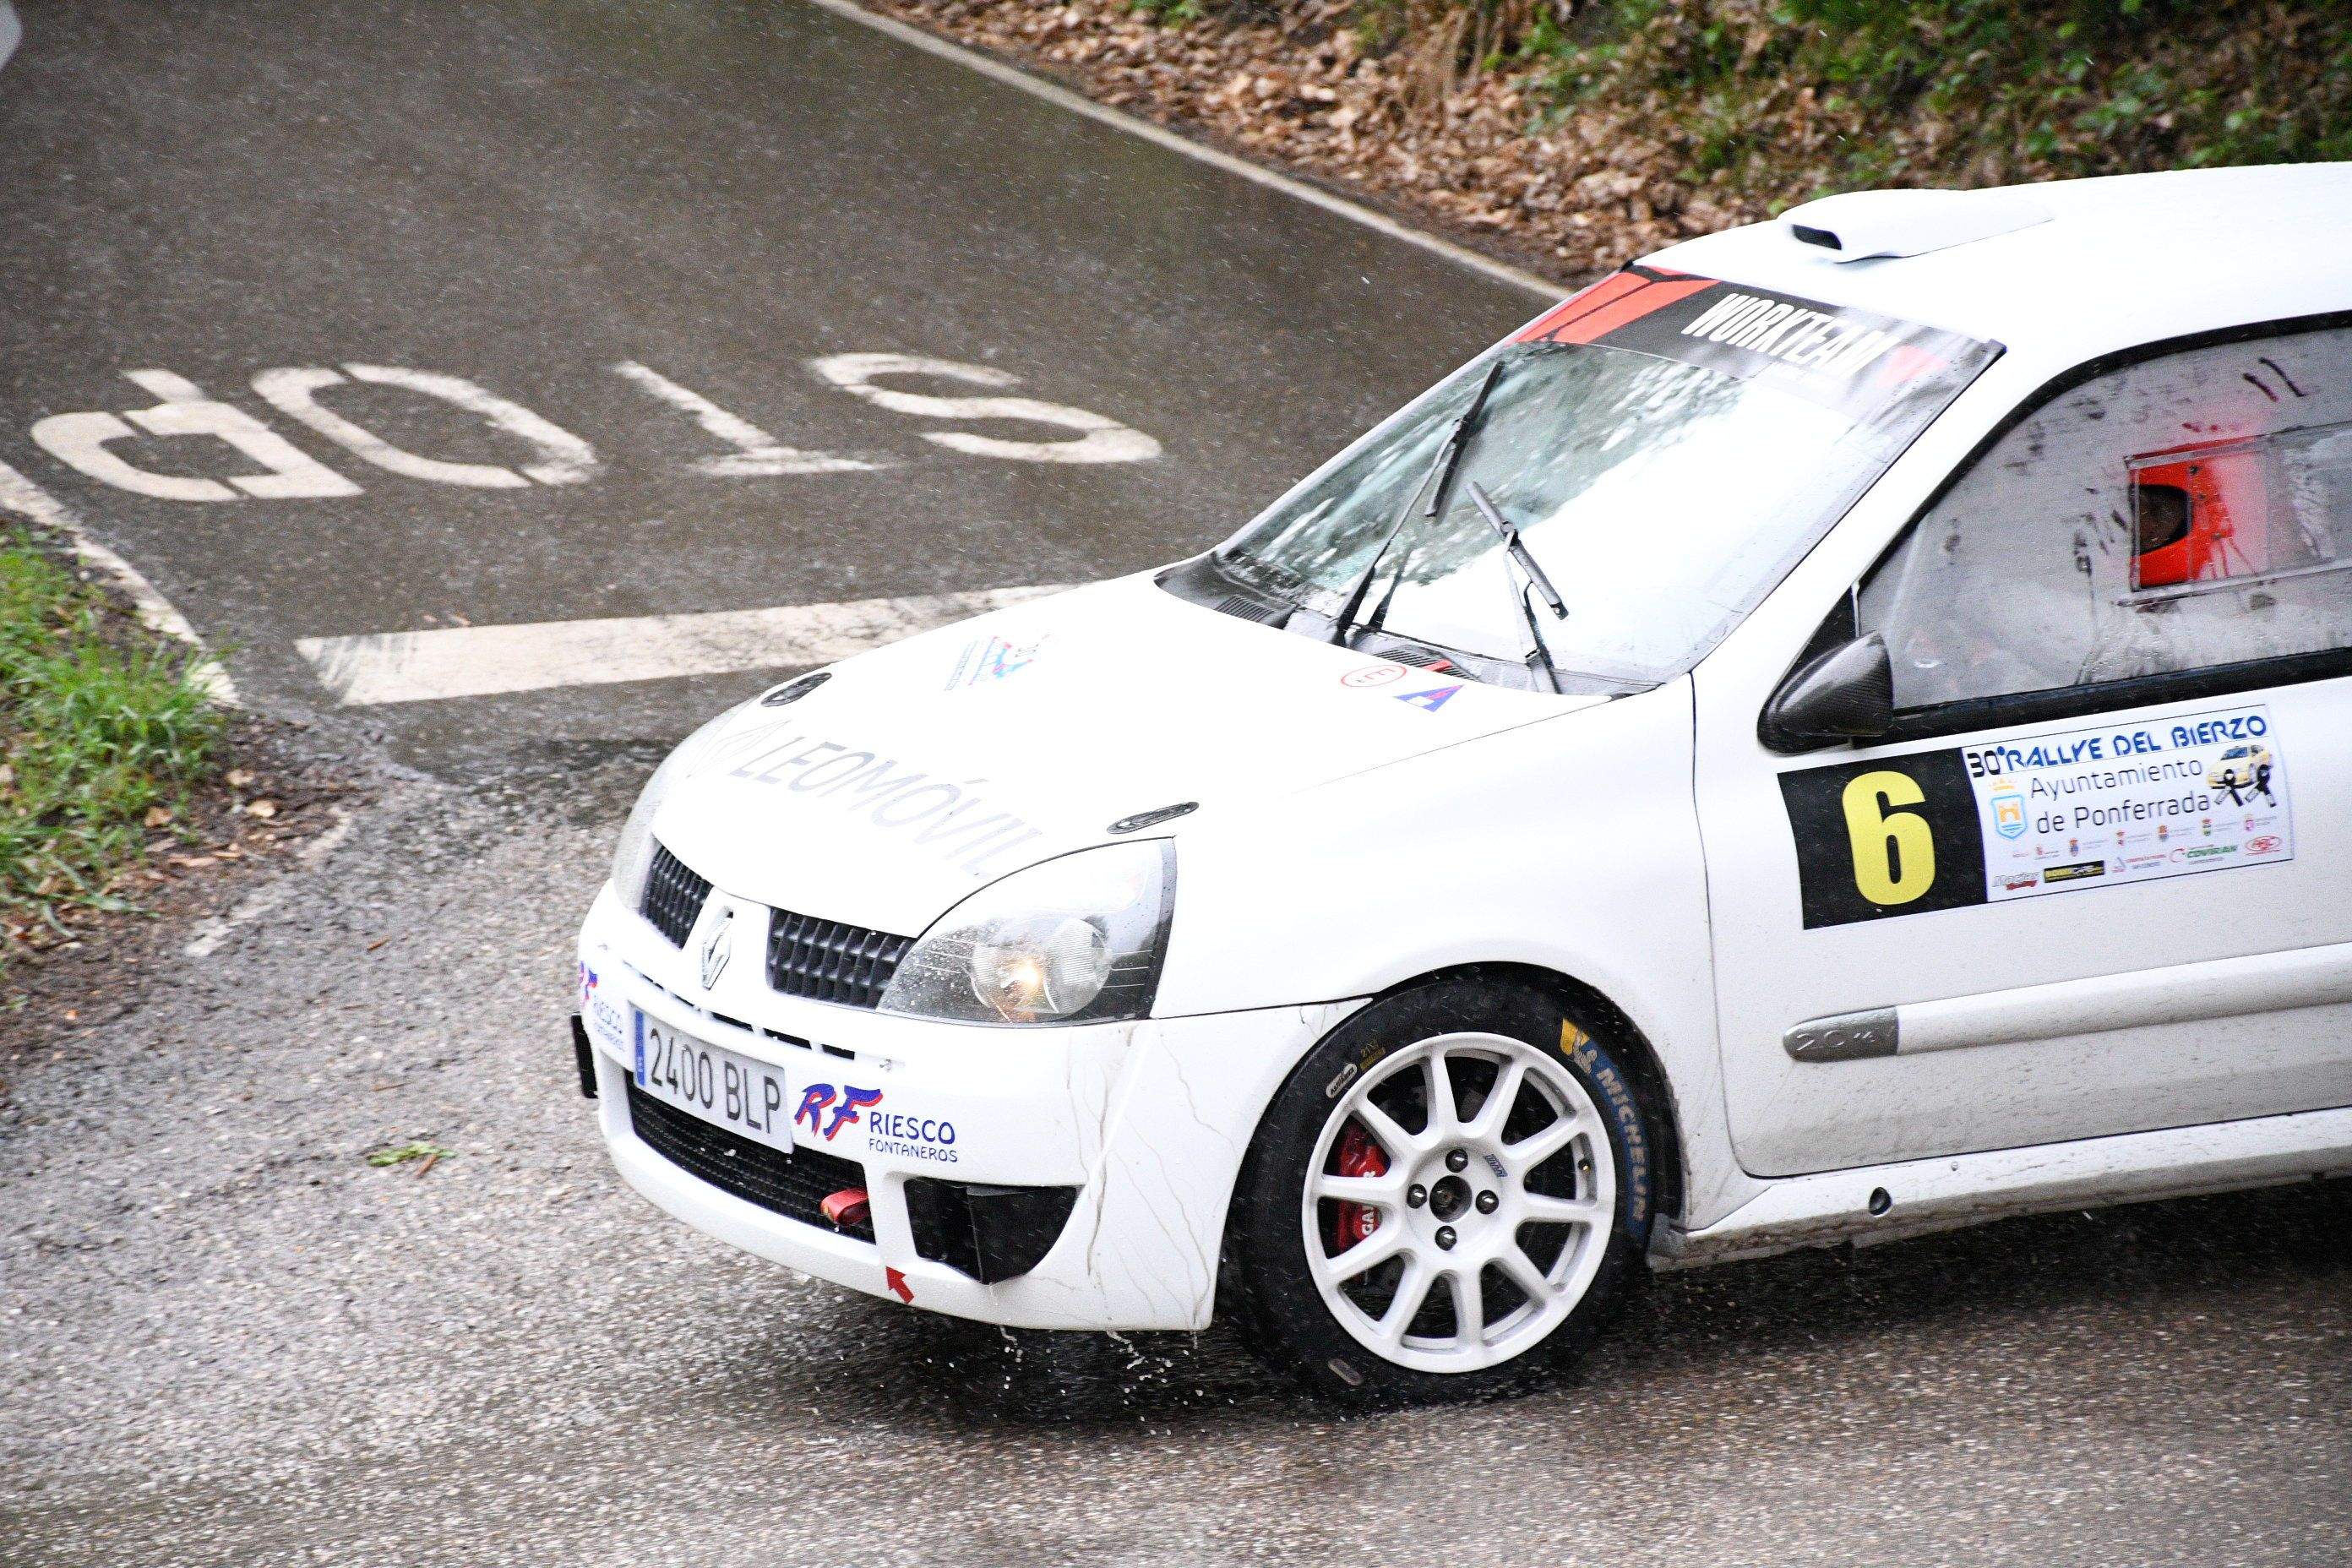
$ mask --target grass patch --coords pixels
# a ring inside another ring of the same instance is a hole
[[[194,651],[148,632],[24,535],[0,530],[0,963],[16,941],[38,945],[66,936],[73,910],[129,908],[120,889],[124,874],[144,859],[150,837],[184,815],[190,789],[209,776],[222,750],[226,719],[205,697],[191,670]]]

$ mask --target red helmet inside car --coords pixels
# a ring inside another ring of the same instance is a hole
[[[2268,454],[2259,441],[2230,447],[2203,448],[2178,455],[2156,454],[2133,460],[2134,552],[2132,586],[2139,591],[2190,582],[2256,574],[2270,569],[2270,498]]]

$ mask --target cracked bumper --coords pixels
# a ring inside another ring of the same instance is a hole
[[[1301,1054],[1359,1003],[1328,1004],[1113,1025],[1016,1029],[932,1023],[783,996],[767,989],[756,963],[739,964],[706,992],[688,951],[674,948],[604,889],[581,934],[582,1007],[595,1056],[601,1131],[627,1184],[675,1217],[745,1250],[827,1280],[933,1310],[1014,1327],[1189,1331],[1209,1323],[1225,1211],[1245,1147],[1265,1105]],[[860,1120],[821,1131],[796,1122],[794,1144],[848,1161],[864,1172],[875,1235],[870,1242],[777,1213],[689,1174],[634,1134],[626,1096],[637,1012],[707,1042],[782,1068],[794,1096],[815,1083],[881,1091]],[[919,1176],[1007,1185],[1076,1185],[1079,1194],[1064,1232],[1030,1273],[990,1286],[916,1252],[905,1183]]]

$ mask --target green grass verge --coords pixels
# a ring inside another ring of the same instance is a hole
[[[156,808],[182,816],[189,791],[217,765],[226,721],[191,678],[191,650],[149,633],[26,538],[0,530],[0,930],[35,942],[64,935],[71,910],[127,908],[119,889],[124,873],[143,860]],[[0,964],[13,942],[0,937]]]

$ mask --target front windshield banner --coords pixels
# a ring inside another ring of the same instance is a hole
[[[1756,379],[1838,411],[1859,423],[1876,423],[1922,400],[1938,408],[2000,354],[1999,345],[1927,326],[1747,286],[1633,265],[1570,298],[1516,334],[1516,342],[1595,344],[1691,364],[1745,379]]]

